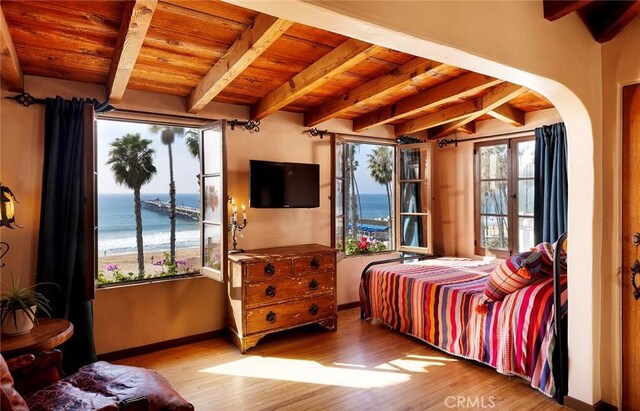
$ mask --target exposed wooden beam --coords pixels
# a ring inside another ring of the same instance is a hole
[[[368,82],[348,92],[344,95],[340,96],[308,113],[305,114],[305,126],[312,127],[322,122],[340,115],[352,109],[384,96],[393,91],[407,86],[413,83],[421,81],[431,76],[437,76],[439,68],[447,67],[442,63],[428,60],[420,58],[416,58],[404,64],[398,69]]]
[[[157,0],[130,0],[125,3],[123,16],[107,80],[107,92],[111,103],[120,103],[122,99],[148,30],[157,4]]]
[[[476,132],[476,123],[475,121],[464,125],[461,127],[456,130],[458,131],[467,134],[475,134]]]
[[[492,110],[487,113],[489,115],[494,118],[510,124],[517,127],[525,125],[525,114],[523,111],[513,107],[507,103]]]
[[[550,21],[553,21],[565,16],[566,15],[578,10],[583,7],[591,3],[592,0],[581,0],[577,1],[571,0],[543,0],[544,18]]]
[[[259,14],[255,19],[250,27],[245,30],[225,54],[203,78],[188,97],[188,112],[193,114],[197,113],[225,88],[251,64],[293,24],[293,22],[263,14]]]
[[[13,41],[8,28],[7,22],[1,9],[0,10],[0,22],[1,72],[1,76],[5,81],[10,91],[20,92],[24,91],[24,87],[23,74]]]
[[[358,118],[353,121],[353,130],[359,132],[375,126],[385,124],[389,122],[416,114],[422,111],[430,110],[444,104],[456,102],[461,99],[476,95],[484,90],[496,86],[504,81],[476,73],[469,73],[428,90],[419,94],[409,97],[389,106],[387,106]]]
[[[251,120],[259,120],[288,105],[306,94],[319,87],[334,77],[350,69],[385,48],[353,39],[349,39],[296,75],[289,81],[283,84],[251,107]]]
[[[527,91],[528,88],[509,83],[503,83],[491,90],[480,98],[453,106],[441,111],[416,118],[395,127],[396,135],[408,134],[441,125],[443,126],[429,133],[429,138],[437,138],[451,133],[502,105],[521,94]]]
[[[585,14],[581,14],[581,16],[590,29],[595,40],[600,43],[604,43],[612,39],[629,23],[640,14],[640,1],[619,1],[615,2],[606,2],[606,8],[601,7],[597,10],[590,11],[589,15]]]

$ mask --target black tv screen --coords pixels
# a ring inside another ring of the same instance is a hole
[[[310,208],[319,207],[319,164],[291,163],[250,160],[250,207],[255,208]]]

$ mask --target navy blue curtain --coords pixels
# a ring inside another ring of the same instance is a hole
[[[83,172],[84,134],[84,117],[83,112],[85,104],[98,105],[95,101],[76,99],[70,100],[46,98],[43,178],[38,257],[36,282],[52,282],[59,287],[41,286],[38,290],[51,300],[52,316],[69,320],[74,326],[73,337],[63,345],[63,367],[66,372],[71,372],[83,365],[96,361],[93,334],[93,319],[92,302],[85,291],[89,287],[94,287],[87,281],[93,281],[92,274],[86,275],[83,265],[85,258],[93,258],[93,254],[84,250],[84,193],[83,186],[85,176]]]
[[[555,242],[559,236],[567,230],[568,198],[567,157],[567,143],[566,130],[563,122],[535,129],[535,182],[534,233],[536,243],[544,242]]]

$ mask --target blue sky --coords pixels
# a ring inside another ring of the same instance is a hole
[[[377,147],[376,145],[364,144],[360,144],[359,149],[356,153],[356,159],[359,163],[359,165],[355,172],[360,194],[386,194],[386,191],[383,185],[379,184],[372,179],[368,167],[367,155],[371,153],[371,151]]]
[[[152,146],[155,150],[154,165],[156,166],[157,172],[151,182],[142,187],[141,193],[164,193],[169,191],[168,147],[162,144],[160,137],[149,132],[147,124],[107,120],[98,120],[97,157],[98,183],[98,192],[103,193],[131,193],[130,189],[125,186],[120,186],[115,182],[110,166],[106,165],[110,148],[110,143],[117,138],[121,137],[128,133],[140,133],[141,137],[153,141]],[[190,155],[186,146],[184,137],[177,137],[172,147],[173,151],[174,177],[176,184],[176,192],[181,193],[198,193],[197,175],[199,174],[199,161]]]

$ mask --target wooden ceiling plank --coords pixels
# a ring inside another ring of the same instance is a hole
[[[389,92],[409,85],[431,76],[437,75],[437,69],[444,64],[420,58],[416,58],[404,64],[397,70],[392,71],[385,75],[376,78],[352,90],[348,91],[345,95],[336,97],[329,103],[321,106],[305,115],[304,123],[306,127],[313,127],[325,121],[338,116],[352,109],[356,106],[365,104],[369,101],[374,100],[389,93]]]
[[[525,123],[525,115],[524,111],[515,108],[509,104],[502,104],[504,105],[495,108],[487,113],[489,115],[494,118],[499,120],[510,124],[517,127],[523,126]]]
[[[592,0],[543,0],[544,18],[550,21],[554,21],[566,15],[578,10],[583,7],[591,3]]]
[[[411,120],[395,127],[396,135],[407,134],[443,125],[429,134],[429,138],[438,138],[444,135],[454,132],[461,127],[471,122],[506,103],[510,100],[527,91],[526,87],[510,83],[502,83],[482,96],[477,99],[454,106],[444,110]],[[468,112],[469,102],[474,108],[472,111]]]
[[[288,29],[293,23],[289,21],[263,14],[259,14],[250,27],[245,30],[227,52],[212,68],[189,95],[187,108],[189,113],[196,114],[223,90]]]
[[[393,105],[384,107],[379,110],[367,114],[354,120],[353,125],[353,130],[359,132],[375,126],[384,124],[419,113],[420,112],[429,110],[441,105],[455,102],[463,98],[476,95],[482,91],[502,83],[504,81],[476,73],[469,73],[440,85],[421,93],[402,100]]]
[[[284,107],[339,75],[365,60],[371,55],[383,49],[382,47],[374,45],[353,39],[349,39],[335,49],[328,53],[291,79],[263,98],[257,103],[251,107],[251,119],[259,120]]]
[[[107,80],[107,92],[110,102],[116,104],[120,103],[122,99],[144,41],[154,13],[157,2],[157,0],[131,0],[126,3],[118,37]]]
[[[10,91],[19,92],[24,92],[24,78],[23,73],[8,26],[3,13],[0,8],[0,46],[1,68],[1,76],[5,81]]]

